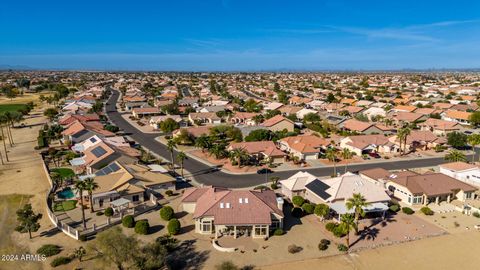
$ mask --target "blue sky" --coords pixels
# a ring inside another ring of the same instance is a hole
[[[395,1],[354,0],[350,1],[334,0],[323,1],[239,0],[111,1],[107,0],[57,1],[40,1],[4,0],[0,9],[0,65],[27,66],[34,68],[152,70],[187,70],[204,71],[267,70],[290,69],[300,70],[351,69],[456,68],[480,68],[480,1],[407,0]]]

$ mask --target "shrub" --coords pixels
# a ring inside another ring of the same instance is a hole
[[[172,207],[168,206],[165,206],[160,209],[160,216],[163,220],[168,221],[172,219],[174,215],[174,211]]]
[[[60,246],[55,245],[51,244],[47,244],[42,246],[38,249],[37,248],[37,253],[45,256],[48,257],[58,254],[61,250]]]
[[[319,242],[326,245],[330,245],[331,241],[330,243],[330,240],[326,239],[323,239]]]
[[[328,215],[330,210],[328,205],[324,204],[318,204],[317,206],[316,204],[314,211],[315,215],[319,216],[320,217],[324,218]]]
[[[478,212],[473,212],[473,214],[472,215],[477,218],[480,218],[480,213]]]
[[[333,229],[332,233],[337,237],[340,238],[346,235],[346,231],[343,226],[338,225]]]
[[[348,251],[348,247],[346,245],[342,244],[338,244],[337,247],[340,252],[344,252]]]
[[[79,236],[79,240],[83,242],[87,241],[87,236],[84,234],[80,235]]]
[[[271,184],[271,189],[274,190],[278,189],[278,184],[274,183]]]
[[[147,235],[149,231],[150,226],[149,225],[148,220],[140,220],[135,223],[135,233],[143,235]]]
[[[168,196],[172,196],[174,194],[172,190],[168,190],[164,193]]]
[[[101,216],[105,214],[102,212],[96,212],[96,216]]]
[[[415,211],[408,207],[403,207],[402,210],[402,212],[408,215],[412,215],[414,212]]]
[[[124,217],[123,217],[122,221],[122,225],[127,228],[133,228],[135,225],[135,221],[133,216],[132,215],[128,215]]]
[[[223,261],[222,263],[215,266],[215,269],[218,270],[237,270],[240,268],[231,261]]]
[[[330,240],[326,239],[322,239],[319,244],[318,247],[320,251],[322,251],[327,250],[330,244]]]
[[[284,230],[280,228],[278,228],[274,231],[274,235],[279,236],[284,234]]]
[[[333,232],[333,231],[337,226],[337,224],[333,222],[330,222],[326,224],[325,227],[327,231],[332,232]]]
[[[303,198],[300,196],[295,196],[292,198],[292,202],[295,206],[299,207],[303,205],[305,201],[304,198]]]
[[[294,244],[290,245],[288,247],[288,252],[292,254],[298,253],[299,252],[303,250],[303,248]]]
[[[311,214],[313,213],[315,209],[315,205],[310,203],[304,203],[302,206],[303,211],[307,214]]]
[[[181,226],[180,222],[176,219],[174,218],[170,220],[167,225],[167,228],[170,235],[175,235],[179,233]]]
[[[104,212],[105,216],[109,217],[113,216],[114,210],[113,212],[113,208],[109,207],[107,208],[106,208]]]
[[[425,206],[426,207],[422,207],[420,210],[423,214],[428,215],[433,215],[434,213],[430,208]]]
[[[390,211],[394,212],[398,212],[400,210],[400,206],[398,204],[394,204],[390,206],[389,209]]]
[[[56,267],[62,265],[67,264],[71,262],[72,258],[68,257],[61,256],[56,258],[49,264],[53,267]]]
[[[303,216],[303,212],[302,208],[296,207],[294,207],[291,212],[291,214],[293,217],[300,218]]]

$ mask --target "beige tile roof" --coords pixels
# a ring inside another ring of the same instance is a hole
[[[405,187],[413,194],[425,194],[428,196],[434,196],[448,194],[452,193],[454,190],[473,191],[477,190],[477,188],[462,182],[446,175],[439,173],[430,173],[432,174],[427,174],[412,176],[402,177],[398,177],[394,179],[391,179],[391,181],[396,183]]]
[[[454,171],[461,171],[473,169],[478,169],[479,167],[475,165],[466,163],[467,162],[451,162],[453,163],[448,163],[439,165],[439,167]]]

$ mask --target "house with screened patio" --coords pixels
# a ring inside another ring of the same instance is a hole
[[[283,228],[283,198],[278,198],[272,190],[232,190],[224,188],[210,186],[208,187],[192,188],[186,189],[181,200],[183,209],[185,211],[192,214],[195,222],[195,232],[201,234],[213,234],[217,238],[223,236],[232,236],[236,238],[240,236],[248,236],[254,238],[268,238],[271,230],[278,228]]]

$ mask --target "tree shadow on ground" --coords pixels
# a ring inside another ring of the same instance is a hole
[[[184,217],[188,214],[186,211],[183,211],[175,213],[175,218],[180,219]]]
[[[180,233],[181,234],[189,233],[190,232],[194,230],[195,229],[195,225],[191,224],[193,225],[188,225],[181,228]]]
[[[167,264],[169,267],[169,269],[175,269],[182,270],[186,269],[191,270],[203,269],[204,264],[209,257],[210,251],[196,251],[195,246],[196,240],[186,240],[181,243],[177,249],[168,256],[167,260]]]
[[[301,219],[297,217],[292,216],[291,211],[292,213],[293,206],[289,204],[285,204],[284,207],[284,221],[283,227],[284,231],[288,231],[292,229],[291,228],[297,225],[301,225],[302,223]]]
[[[158,224],[160,225],[157,225],[150,227],[149,232],[151,234],[156,233],[162,230],[165,226]]]

